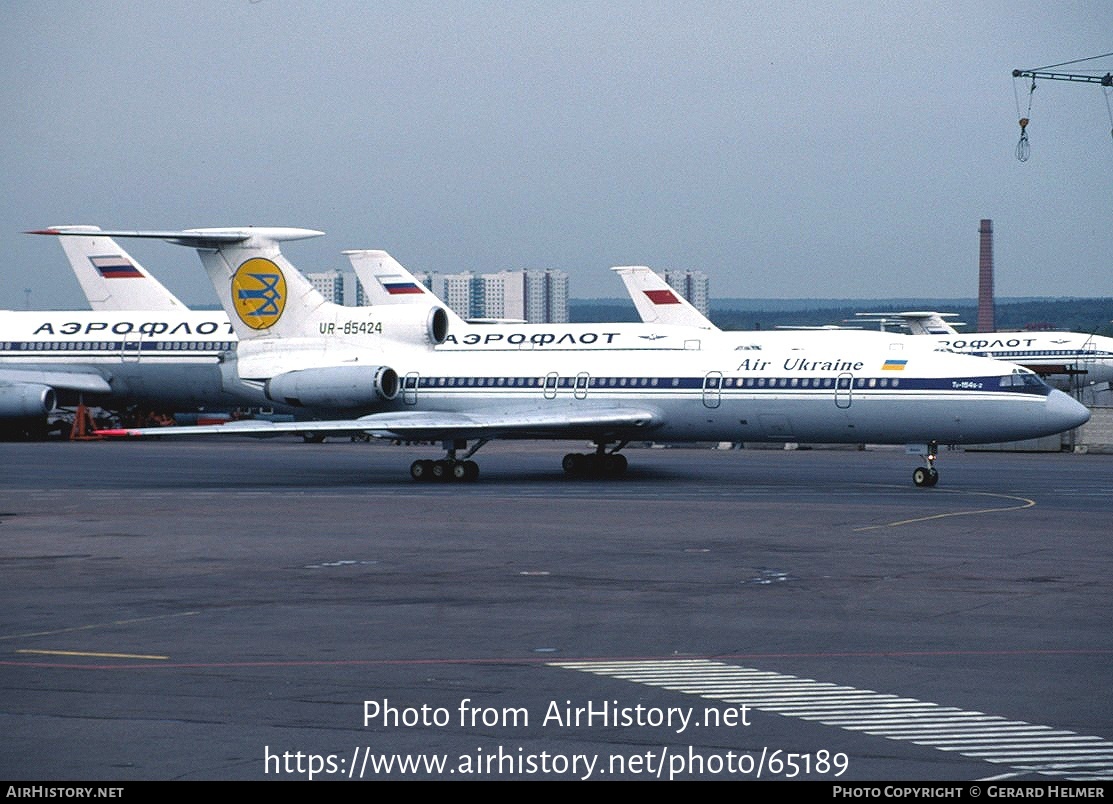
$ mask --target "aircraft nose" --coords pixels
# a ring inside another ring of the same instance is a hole
[[[1064,392],[1057,390],[1052,390],[1047,399],[1046,409],[1050,422],[1061,432],[1081,426],[1089,420],[1091,415],[1089,410],[1083,405]]]

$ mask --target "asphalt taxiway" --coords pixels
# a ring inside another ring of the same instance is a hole
[[[898,450],[777,451],[629,450],[630,472],[620,480],[571,479],[560,471],[560,456],[585,445],[491,444],[477,455],[482,474],[476,484],[415,484],[406,473],[414,457],[439,457],[432,447],[238,440],[216,443],[0,444],[0,724],[0,778],[63,780],[345,778],[777,778],[924,780],[1113,778],[1113,701],[1107,691],[1113,648],[1112,456],[942,452],[939,487],[917,490],[910,481],[917,459]]]

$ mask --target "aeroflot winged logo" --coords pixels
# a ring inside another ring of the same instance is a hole
[[[236,271],[231,284],[232,298],[237,315],[244,324],[253,329],[266,329],[277,323],[284,310],[287,292],[286,281],[280,268],[273,261],[259,257],[246,260]]]

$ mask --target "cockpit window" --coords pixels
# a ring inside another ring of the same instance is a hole
[[[1000,387],[1019,387],[1042,388],[1047,385],[1039,376],[1034,373],[1028,372],[1019,372],[1000,377]]]

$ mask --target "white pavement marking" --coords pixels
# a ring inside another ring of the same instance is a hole
[[[551,665],[752,707],[750,708],[957,753],[966,757],[1009,766],[1018,771],[1065,777],[1074,780],[1113,780],[1113,744],[1105,739],[903,697],[708,660],[695,659],[600,662],[556,662]]]

